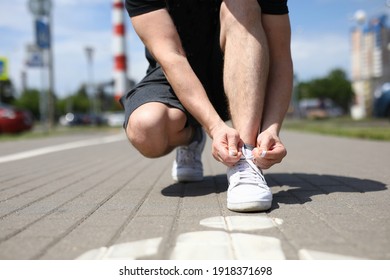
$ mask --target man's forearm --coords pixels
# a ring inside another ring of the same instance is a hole
[[[222,122],[222,121],[210,102],[203,86],[192,69],[187,59],[175,26],[171,18],[166,9],[161,9],[156,11],[133,17],[132,21],[134,28],[139,36],[153,56],[161,66],[168,80],[180,101],[183,105],[199,122],[206,130],[210,136],[213,128]]]
[[[167,61],[160,61],[161,65],[168,80],[180,101],[183,105],[190,113],[205,129],[207,133],[211,136],[213,128],[219,125],[222,121],[221,119],[209,100],[205,90],[199,79],[197,77],[190,66],[185,56],[178,54],[172,54],[172,57],[166,57]]]

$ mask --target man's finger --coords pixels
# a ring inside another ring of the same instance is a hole
[[[272,146],[274,145],[275,141],[273,138],[266,137],[262,137],[264,138],[258,139],[258,156],[262,158],[266,158]]]
[[[262,141],[258,149],[259,157],[264,158],[266,157],[269,149],[268,145],[268,141]]]
[[[238,155],[238,151],[239,137],[236,135],[227,135],[228,145],[229,156],[230,156],[234,157]]]

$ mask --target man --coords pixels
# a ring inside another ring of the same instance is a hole
[[[272,203],[272,193],[268,187],[261,170],[280,162],[286,155],[286,150],[279,137],[280,128],[289,104],[292,88],[292,64],[290,50],[290,25],[286,0],[126,0],[126,6],[134,28],[146,47],[146,55],[150,63],[146,77],[121,100],[126,112],[126,121],[124,125],[129,140],[143,155],[151,158],[163,156],[177,148],[176,157],[172,170],[172,177],[178,181],[198,181],[203,179],[201,156],[206,138],[204,131],[212,138],[212,153],[215,159],[226,165],[229,184],[227,196],[227,208],[233,211],[243,212],[268,210]],[[224,123],[228,118],[232,120],[233,128]]]

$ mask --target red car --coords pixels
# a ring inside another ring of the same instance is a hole
[[[31,115],[29,111],[18,109],[9,105],[0,103],[0,133],[17,133],[29,130],[33,127],[33,120]]]

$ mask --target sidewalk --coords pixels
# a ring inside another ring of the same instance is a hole
[[[202,183],[173,183],[170,174],[174,152],[163,158],[153,160],[143,158],[128,143],[125,139],[58,151],[13,161],[0,163],[0,259],[227,259],[390,259],[390,174],[389,170],[390,152],[390,143],[347,139],[292,132],[282,132],[282,138],[289,152],[283,163],[264,172],[274,195],[272,210],[265,213],[240,214],[226,210],[227,169],[211,157],[209,140],[203,156],[206,177]],[[10,151],[17,152],[11,143],[1,143]],[[55,146],[72,139],[56,140]]]

